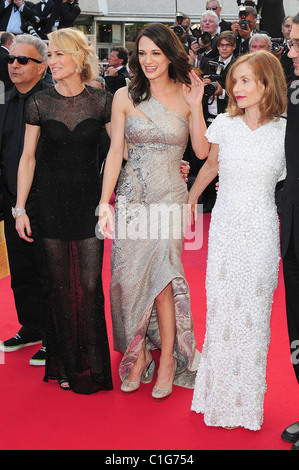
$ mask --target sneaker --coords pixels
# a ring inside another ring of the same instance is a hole
[[[41,343],[41,340],[33,341],[29,341],[23,340],[21,336],[17,333],[14,337],[0,343],[0,350],[4,352],[12,352],[20,349],[25,347]]]
[[[29,362],[30,365],[35,366],[43,366],[45,365],[46,357],[46,348],[44,347],[42,347],[37,353],[33,355]]]

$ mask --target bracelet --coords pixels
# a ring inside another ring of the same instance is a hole
[[[23,208],[14,208],[13,206],[12,210],[12,214],[15,219],[20,216],[26,213],[26,210]]]

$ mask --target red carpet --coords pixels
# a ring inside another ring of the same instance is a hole
[[[287,425],[299,420],[298,398],[299,390],[290,361],[284,303],[284,289],[282,273],[280,269],[278,287],[275,294],[272,316],[272,333],[269,353],[267,378],[268,390],[265,397],[264,422],[261,430],[257,432],[240,429],[230,431],[219,428],[209,428],[205,426],[202,416],[190,411],[192,391],[175,387],[172,395],[167,401],[156,403],[151,396],[152,384],[143,385],[137,393],[127,396],[120,391],[120,381],[118,374],[119,354],[111,351],[114,386],[113,391],[84,396],[60,390],[56,382],[43,383],[43,367],[33,367],[29,365],[29,359],[37,349],[36,345],[12,353],[0,354],[0,450],[92,450],[217,450],[288,450],[292,446],[281,439],[280,434]],[[183,252],[183,260],[186,276],[190,286],[192,307],[198,349],[201,350],[204,337],[205,317],[205,291],[204,287],[207,249],[207,233],[210,217],[207,213],[204,217],[204,237],[202,250]],[[0,280],[0,339],[4,340],[16,333],[19,327],[16,316],[10,285],[10,277]],[[111,340],[111,326],[108,291],[110,277],[109,258],[111,242],[106,242],[103,277],[106,297],[107,324]],[[155,359],[159,353],[153,353]]]

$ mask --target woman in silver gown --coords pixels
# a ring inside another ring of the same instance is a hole
[[[200,158],[206,158],[209,144],[204,136],[206,128],[202,111],[203,84],[189,64],[188,57],[177,38],[170,28],[158,23],[148,25],[138,36],[132,56],[133,78],[129,87],[118,90],[113,99],[111,126],[111,144],[106,163],[100,205],[99,225],[103,235],[112,238],[108,222],[114,231],[111,259],[112,272],[110,292],[114,342],[114,349],[124,354],[119,370],[124,392],[136,391],[142,382],[150,382],[153,378],[155,366],[149,350],[157,348],[161,350],[157,379],[152,394],[154,398],[161,399],[170,395],[173,383],[193,389],[199,354],[196,349],[188,288],[181,261],[181,254],[184,235],[183,207],[187,201],[187,189],[179,171],[189,132],[195,153]],[[109,202],[119,176],[116,202],[115,227]],[[125,141],[128,148],[128,161],[119,178]]]

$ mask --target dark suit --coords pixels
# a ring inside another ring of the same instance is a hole
[[[8,69],[8,65],[6,60],[6,56],[10,53],[9,52],[5,47],[1,46],[0,47],[0,80],[4,83],[5,91],[6,93],[11,87],[12,89],[13,84],[9,76]]]
[[[299,289],[299,131],[299,106],[298,102],[299,96],[298,77],[292,77],[294,78],[289,88],[289,99],[285,147],[287,174],[283,187],[281,226],[281,253],[283,261],[283,265],[286,297],[286,306],[291,353],[294,352],[294,348],[298,349],[299,331],[299,301],[298,297]],[[299,364],[293,363],[294,369],[298,383],[299,383]]]
[[[3,212],[5,225],[5,233],[11,276],[11,285],[14,295],[15,303],[19,322],[22,326],[20,335],[33,341],[42,338],[42,331],[45,327],[44,323],[46,314],[46,290],[43,280],[43,265],[41,253],[41,247],[36,229],[35,205],[36,191],[33,183],[26,205],[26,211],[29,216],[32,230],[33,243],[29,243],[20,238],[15,228],[15,221],[12,216],[11,209],[16,203],[16,186],[18,163],[22,153],[24,140],[25,125],[20,99],[26,100],[27,96],[48,86],[40,81],[26,95],[20,95],[15,85],[6,95],[5,103],[0,105],[0,151],[1,173],[1,183],[3,194]],[[39,144],[36,157],[38,161]]]
[[[47,0],[47,2],[43,4],[43,2],[36,3],[36,7],[37,15],[40,19],[40,23],[38,23],[37,28],[37,32],[42,39],[47,39],[47,33],[49,32],[46,28],[46,26],[48,22],[53,9],[54,4],[53,0]]]
[[[218,96],[203,97],[203,111],[205,120],[208,128],[217,115],[225,112],[227,107],[228,99],[226,94],[223,99]],[[216,194],[215,185],[218,180],[217,176],[207,187],[204,191],[201,198],[199,202],[203,204],[203,212],[210,212],[215,203],[216,199]],[[232,64],[236,61],[236,57],[232,57],[230,61],[226,66],[218,80],[219,84],[225,89],[226,76]],[[207,159],[201,160],[199,163],[194,155],[193,157],[193,165],[199,169]],[[209,108],[209,104],[216,104],[215,110],[216,114],[212,114]],[[213,60],[217,61],[220,60],[219,56]],[[204,74],[208,71],[204,70]]]
[[[107,89],[113,94],[117,91],[117,89],[121,88],[127,85],[126,78],[130,79],[130,76],[125,66],[124,66],[118,70],[118,74],[115,76],[106,75],[105,78],[104,76]]]
[[[212,99],[216,100],[217,104],[217,115],[225,112],[228,102],[228,98],[226,94],[225,97],[221,98],[218,96],[211,97],[209,100],[203,99],[203,106],[204,116],[207,121],[208,119],[209,118],[213,118],[213,116],[209,115],[208,107],[209,101],[213,100]],[[237,59],[233,56],[230,61],[226,66],[223,71],[218,81],[222,88],[225,90],[226,79],[229,69],[236,60]],[[220,61],[220,58],[219,57],[216,59]]]
[[[251,37],[247,39],[244,40],[238,35],[236,39],[236,47],[234,53],[234,54],[237,58],[239,55],[243,55],[249,52],[249,44]]]
[[[36,14],[35,4],[29,1],[24,1],[24,8],[22,12],[20,12],[21,20],[21,29],[25,32],[28,25]],[[0,5],[0,31],[6,31],[7,27],[10,17],[12,9],[14,5],[11,4],[5,8],[5,2],[1,0]]]
[[[80,14],[81,10],[78,5],[74,2],[62,2],[62,0],[53,0],[53,7],[51,15],[45,27],[45,32],[50,32],[56,21],[60,22],[58,23],[58,29],[72,27],[75,20],[78,16]]]
[[[274,38],[281,37],[282,31],[281,33],[281,28],[282,22],[285,16],[285,13],[283,4],[283,0],[259,0],[257,4],[257,9],[261,11],[260,30],[266,30],[270,36]]]

